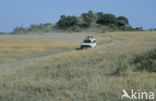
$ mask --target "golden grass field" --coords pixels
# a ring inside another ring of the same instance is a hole
[[[145,91],[152,91],[156,93],[156,73],[142,72],[138,72],[134,71],[135,66],[129,63],[133,56],[143,53],[156,48],[156,32],[143,32],[121,32],[101,33],[93,34],[97,40],[98,47],[84,50],[76,50],[79,46],[84,36],[89,34],[82,33],[64,34],[33,35],[0,35],[0,101],[131,101],[127,99],[121,99],[122,89],[130,90],[131,89]],[[120,68],[125,68],[127,69],[120,70]],[[143,101],[148,101],[146,100],[140,100]]]

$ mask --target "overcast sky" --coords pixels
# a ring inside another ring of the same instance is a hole
[[[121,16],[121,15],[125,16],[129,19],[130,23],[133,27],[138,27],[142,26],[145,29],[152,28],[156,28],[156,0],[0,0],[0,32],[9,32],[13,30],[16,26],[22,26],[27,27],[31,24],[50,23],[54,23],[58,21],[60,17],[60,15],[74,15],[78,16],[82,13],[87,12],[90,10],[96,12],[111,13],[116,15],[117,16]]]

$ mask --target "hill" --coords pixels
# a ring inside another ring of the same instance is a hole
[[[27,28],[21,27],[16,27],[11,34],[35,34],[42,33],[59,32],[89,32],[87,31],[94,32],[98,32],[96,33],[103,32],[120,31],[121,31],[144,30],[141,28],[132,28],[129,22],[128,18],[127,18],[123,16],[116,17],[115,15],[111,14],[105,14],[101,12],[94,13],[93,11],[88,11],[87,13],[83,13],[79,16],[68,16],[62,15],[59,20],[59,21],[54,24],[49,23],[36,25],[29,25],[31,26]]]

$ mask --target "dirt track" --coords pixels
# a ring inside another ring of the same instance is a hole
[[[24,40],[34,40],[34,41],[38,40],[42,41],[55,42],[59,42],[63,43],[64,42],[68,42],[69,44],[73,42],[80,44],[80,43],[84,37],[85,36],[87,35],[83,34],[85,35],[81,34],[61,34],[63,33],[55,34],[56,33],[49,35],[12,35],[4,36],[0,36],[0,39],[6,41],[10,39],[13,39],[13,41],[19,41],[19,43],[21,39]],[[38,57],[24,59],[9,63],[6,63],[0,64],[0,72],[2,72],[9,69],[19,67],[25,66],[25,65],[29,64],[42,60],[42,59],[52,57],[54,55],[60,54],[60,52],[54,54],[52,53],[46,56],[36,56]],[[105,36],[105,37],[102,38],[102,40],[110,40],[107,42],[102,44],[98,43],[98,46],[95,48],[102,48],[107,46],[114,45],[114,43],[118,42],[119,40],[114,39],[110,37]],[[73,50],[64,51],[64,52],[68,52],[76,50],[74,48]],[[98,39],[97,41],[99,41]],[[79,48],[78,46],[77,48]]]
[[[47,56],[41,56],[33,58],[25,59],[15,62],[9,63],[0,64],[0,72],[2,72],[9,69],[23,66],[29,64],[40,61],[40,60],[51,57],[55,55],[61,54],[59,53],[56,54],[51,54]],[[120,41],[116,40],[114,40],[110,43],[108,43],[104,45],[100,45],[95,48],[103,48],[107,46],[111,46]],[[73,51],[75,50],[70,50]],[[66,51],[69,52],[71,51]]]

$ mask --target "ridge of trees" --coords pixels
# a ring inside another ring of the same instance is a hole
[[[98,28],[102,26],[105,26],[112,29],[113,30],[139,30],[134,28],[133,28],[130,26],[128,18],[127,18],[123,16],[116,17],[115,15],[107,13],[107,14],[102,13],[104,12],[99,12],[95,13],[92,11],[88,11],[87,13],[83,13],[79,16],[66,16],[64,15],[60,16],[60,18],[58,22],[55,23],[57,24],[51,24],[51,23],[35,25],[29,25],[31,26],[27,28],[21,27],[17,27],[13,30],[12,34],[20,33],[37,32],[49,32],[61,30],[68,31],[81,31],[81,29],[86,29],[91,27],[94,28]]]
[[[67,16],[63,15],[61,16],[59,21],[57,22],[57,26],[61,29],[67,29],[72,27],[74,29],[89,28],[89,27],[94,25],[95,27],[98,26],[113,26],[119,29],[121,28],[130,29],[132,28],[129,24],[128,18],[127,18],[123,16],[116,17],[115,15],[111,14],[104,14],[103,12],[99,12],[95,13],[92,11],[88,11],[88,13],[82,13],[79,17],[73,16]]]

